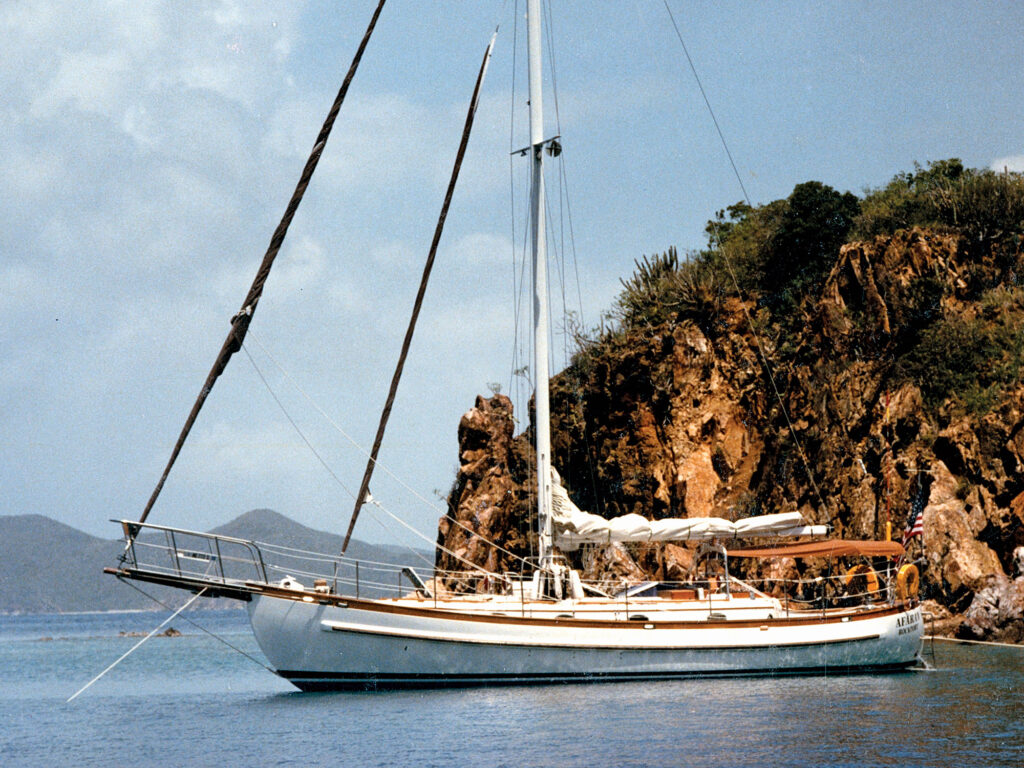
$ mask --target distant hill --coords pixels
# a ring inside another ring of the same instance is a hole
[[[154,602],[130,586],[104,573],[103,568],[115,565],[123,549],[123,541],[98,538],[44,516],[34,515],[0,516],[0,540],[3,554],[0,558],[0,613],[36,613],[151,609],[160,608]],[[309,551],[333,554],[340,552],[342,537],[308,528],[272,510],[253,510],[210,532]],[[348,554],[352,557],[371,561],[414,564],[422,571],[426,561],[432,561],[432,553],[391,546],[378,546],[353,539]],[[164,601],[180,602],[180,592],[147,584],[138,584],[148,593]],[[202,607],[224,607],[224,601],[200,601]]]
[[[212,533],[303,550],[309,552],[332,554],[340,553],[344,537],[339,535],[308,528],[275,511],[267,509],[257,509],[246,513],[222,526],[212,529]],[[354,539],[350,543],[346,555],[353,558],[393,563],[412,561],[419,559],[407,547],[370,544]],[[419,552],[432,562],[433,552]]]

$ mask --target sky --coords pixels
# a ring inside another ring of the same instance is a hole
[[[97,536],[117,537],[111,519],[138,519],[259,264],[372,11],[373,1],[5,1],[0,10],[5,59],[0,77],[0,514],[43,514]],[[152,523],[207,530],[254,508],[272,508],[316,529],[344,532],[431,240],[480,59],[495,27],[500,26],[494,58],[418,327],[371,489],[383,507],[431,541],[458,466],[457,426],[477,395],[502,387],[523,411],[527,388],[513,370],[526,363],[523,321],[516,320],[529,169],[512,151],[526,144],[527,110],[522,2],[389,0],[265,291],[246,343],[215,387],[151,515]],[[668,2],[753,204],[787,196],[798,183],[814,179],[860,195],[919,163],[959,156],[969,167],[1024,170],[1024,6],[1014,2]],[[561,135],[561,166],[549,166],[555,370],[566,364],[566,324],[598,325],[639,258],[677,246],[683,253],[703,247],[705,220],[744,197],[661,0],[555,3],[549,15],[547,135]],[[354,533],[363,540],[425,544],[381,511],[368,507]]]

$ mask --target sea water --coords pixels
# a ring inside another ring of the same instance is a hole
[[[354,694],[302,694],[267,670],[242,611],[196,611],[185,614],[217,636],[207,635],[180,616],[170,622],[183,636],[152,638],[70,704],[65,701],[135,643],[142,636],[168,615],[149,612],[75,615],[0,616],[0,766],[236,766],[240,765],[427,766],[842,766],[1024,766],[1024,649],[936,644],[925,649],[934,671],[858,676],[696,680]]]

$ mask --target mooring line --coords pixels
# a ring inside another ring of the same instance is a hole
[[[232,650],[247,658],[272,673],[277,674],[274,669],[248,653],[233,645],[229,642],[212,631],[201,625],[187,616],[182,616],[183,619],[196,628],[220,642]],[[157,604],[171,611],[171,607],[131,582],[121,578],[120,580]]]
[[[955,638],[942,636],[930,635],[923,638],[929,640],[937,640],[965,644],[970,644],[1014,648],[1024,650],[1024,645],[1013,643],[990,641],[985,641]]]
[[[80,689],[67,700],[66,704],[71,702],[92,685],[154,635],[164,626],[172,620],[196,600],[208,589],[204,587],[181,607],[137,643],[130,649]]]

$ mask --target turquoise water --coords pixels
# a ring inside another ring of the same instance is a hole
[[[373,766],[707,766],[1024,766],[1024,649],[934,644],[937,671],[875,676],[705,680],[365,694],[301,694],[265,669],[177,618],[170,624],[185,634],[176,638],[154,637],[71,704],[64,701],[139,639],[117,636],[121,631],[146,633],[167,614],[0,616],[0,766],[167,766],[304,765]],[[188,614],[242,650],[262,660],[242,611],[205,611]]]

